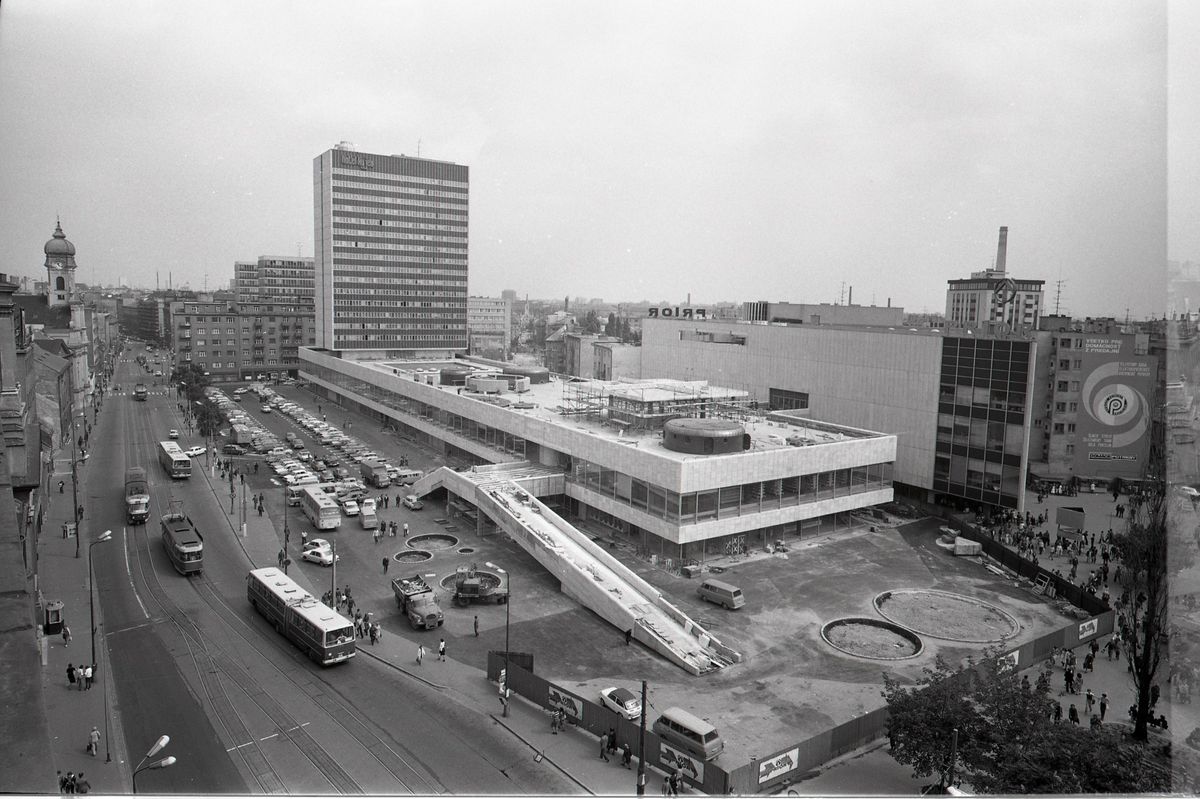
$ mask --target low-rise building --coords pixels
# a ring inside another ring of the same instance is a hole
[[[275,372],[293,372],[299,365],[298,348],[315,344],[315,321],[311,306],[269,303],[237,303],[188,301],[172,303],[170,310],[171,342],[178,365],[195,364],[207,371],[212,382],[225,382],[252,379],[257,375]]]

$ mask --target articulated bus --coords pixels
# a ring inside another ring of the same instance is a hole
[[[323,665],[330,665],[347,660],[356,654],[356,644],[352,622],[320,602],[274,566],[249,571],[247,582],[248,597],[251,605],[273,625],[275,629],[302,649],[310,659]]]
[[[184,576],[201,573],[203,569],[203,539],[188,518],[180,512],[173,511],[161,517],[161,529],[164,548],[175,569]]]
[[[301,498],[301,506],[307,518],[319,530],[339,529],[341,522],[341,512],[336,501],[320,487],[313,485],[304,486]]]
[[[192,469],[191,460],[182,450],[176,441],[169,440],[158,443],[158,459],[164,470],[171,478],[186,479],[190,477]]]

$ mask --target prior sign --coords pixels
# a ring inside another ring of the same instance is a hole
[[[677,306],[675,307],[651,307],[647,309],[647,318],[672,318],[695,319],[707,319],[707,310],[703,308],[693,308],[687,307],[681,308]]]

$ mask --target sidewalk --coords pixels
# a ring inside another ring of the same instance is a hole
[[[128,764],[119,727],[119,715],[107,667],[108,658],[98,598],[96,604],[96,670],[93,688],[82,691],[66,679],[67,663],[86,666],[91,660],[91,634],[89,628],[90,587],[88,569],[88,543],[104,531],[93,530],[86,516],[82,525],[83,534],[76,559],[76,539],[62,537],[63,524],[72,519],[69,456],[66,473],[56,473],[51,480],[51,491],[39,551],[40,590],[46,601],[58,600],[64,602],[64,618],[73,636],[68,646],[60,635],[43,637],[42,684],[46,719],[52,746],[46,766],[47,791],[57,791],[54,771],[84,773],[93,793],[115,794],[128,792]],[[92,758],[86,751],[89,731],[95,725],[102,735],[98,755]],[[80,468],[79,497],[86,497],[85,483],[88,464]],[[63,494],[56,493],[59,479],[67,483]],[[115,539],[97,546],[119,546],[119,540]]]

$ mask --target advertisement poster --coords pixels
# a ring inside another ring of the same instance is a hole
[[[1107,337],[1085,337],[1082,342],[1080,397],[1076,426],[1075,473],[1082,478],[1109,479],[1113,477],[1136,479],[1144,476],[1150,444],[1151,414],[1157,368],[1156,358],[1132,355],[1132,342],[1125,338]]]

